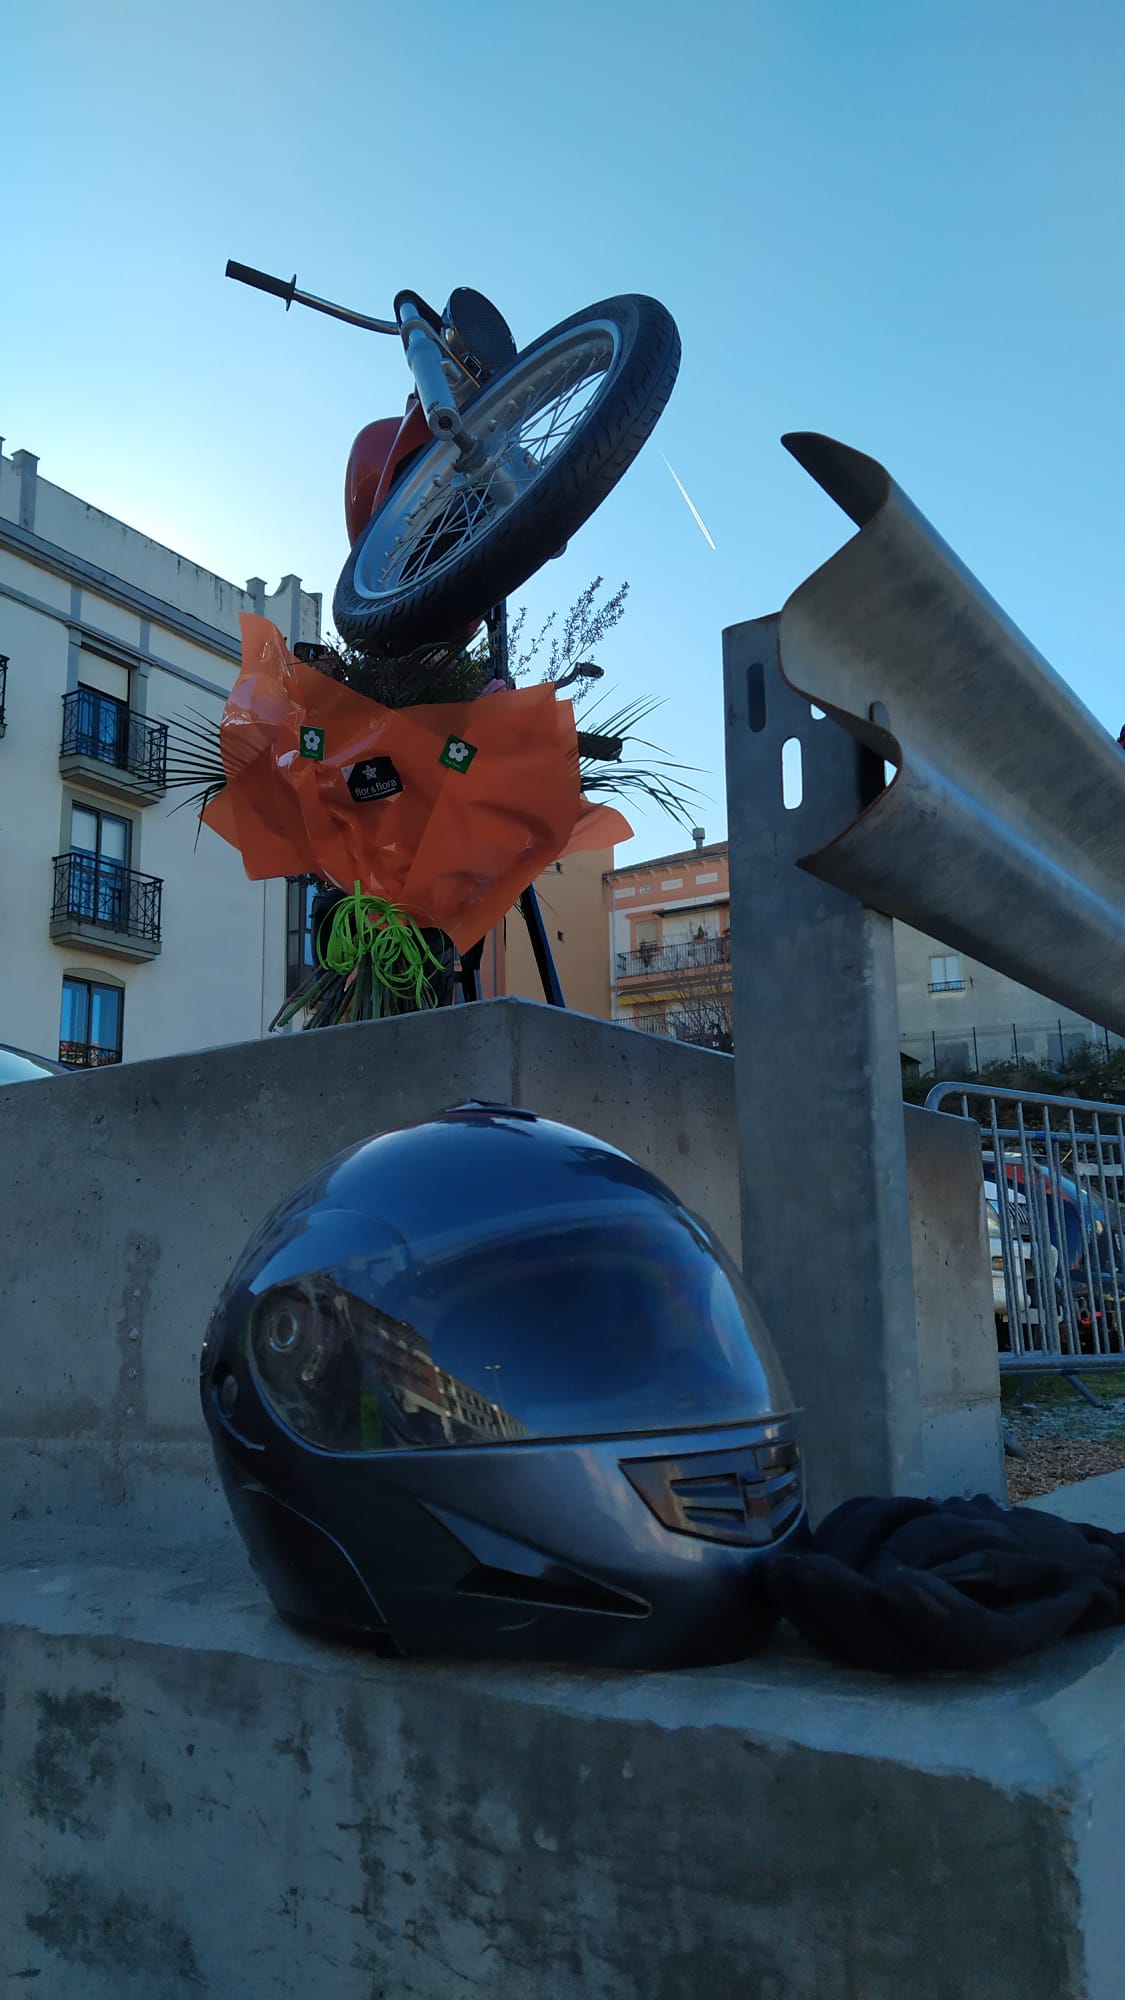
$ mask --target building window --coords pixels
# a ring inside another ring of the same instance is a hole
[[[956,955],[931,956],[929,962],[930,973],[928,990],[932,993],[962,991],[965,985],[960,957]]]
[[[287,886],[286,952],[286,997],[292,996],[316,968],[311,922],[312,906],[320,886],[315,877],[302,876],[288,879]]]
[[[117,929],[126,929],[126,917],[131,828],[128,820],[76,802],[71,811],[71,859],[68,914]]]
[[[78,687],[90,694],[98,694],[114,702],[118,707],[127,711],[130,705],[132,686],[129,667],[84,645],[81,651],[77,677]]]
[[[128,761],[129,712],[128,703],[80,683],[65,715],[63,749],[119,767],[125,767]]]
[[[59,1060],[77,1066],[97,1066],[120,1063],[122,1059],[123,989],[66,975],[63,981],[60,1029]]]
[[[657,920],[646,920],[635,924],[633,930],[634,955],[632,969],[646,969],[656,957],[659,949],[659,926]]]

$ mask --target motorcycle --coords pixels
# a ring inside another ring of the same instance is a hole
[[[400,338],[413,384],[402,416],[366,424],[353,443],[346,475],[345,512],[350,548],[332,603],[336,628],[350,647],[401,657],[423,646],[464,642],[488,615],[564,547],[620,480],[654,428],[674,387],[680,359],[680,339],[671,315],[657,300],[634,294],[608,299],[576,313],[520,351],[499,309],[479,291],[459,286],[439,314],[414,290],[398,292],[390,321],[374,318],[299,290],[297,285],[231,261],[225,273],[234,280],[366,330]]]

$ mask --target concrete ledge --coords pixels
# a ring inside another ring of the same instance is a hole
[[[86,949],[133,962],[149,961],[161,954],[161,940],[136,936],[123,928],[119,930],[106,925],[83,921],[79,916],[65,916],[50,919],[49,934],[52,941],[61,947]]]
[[[1027,1667],[973,1683],[953,1675],[911,1685],[832,1669],[783,1639],[744,1665],[677,1675],[641,1676],[393,1662],[308,1641],[277,1622],[236,1545],[26,1527],[6,1530],[0,1550],[0,1655],[7,1697],[0,1749],[0,1970],[53,2000],[305,2000],[443,2000],[479,1992],[503,2000],[992,2000],[1120,2000],[1119,1869],[1125,1784],[1125,1642],[1110,1634],[1062,1644]]]

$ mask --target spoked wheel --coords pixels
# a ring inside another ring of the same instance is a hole
[[[626,296],[602,302],[572,317],[521,353],[509,369],[489,382],[462,414],[463,428],[474,442],[471,454],[442,439],[425,448],[406,470],[357,540],[340,579],[333,604],[336,626],[347,643],[403,653],[461,630],[521,584],[562,548],[622,477],[657,422],[674,385],[681,351],[675,323],[662,305],[644,296]]]

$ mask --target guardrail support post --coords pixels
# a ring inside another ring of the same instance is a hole
[[[742,623],[724,631],[733,1000],[744,1268],[800,1404],[814,1520],[845,1497],[925,1491],[924,1450],[891,921],[796,865],[857,817],[883,783],[882,764],[828,717],[817,719],[780,674],[777,616]],[[797,807],[783,804],[782,752],[793,738],[799,743],[804,796]]]

